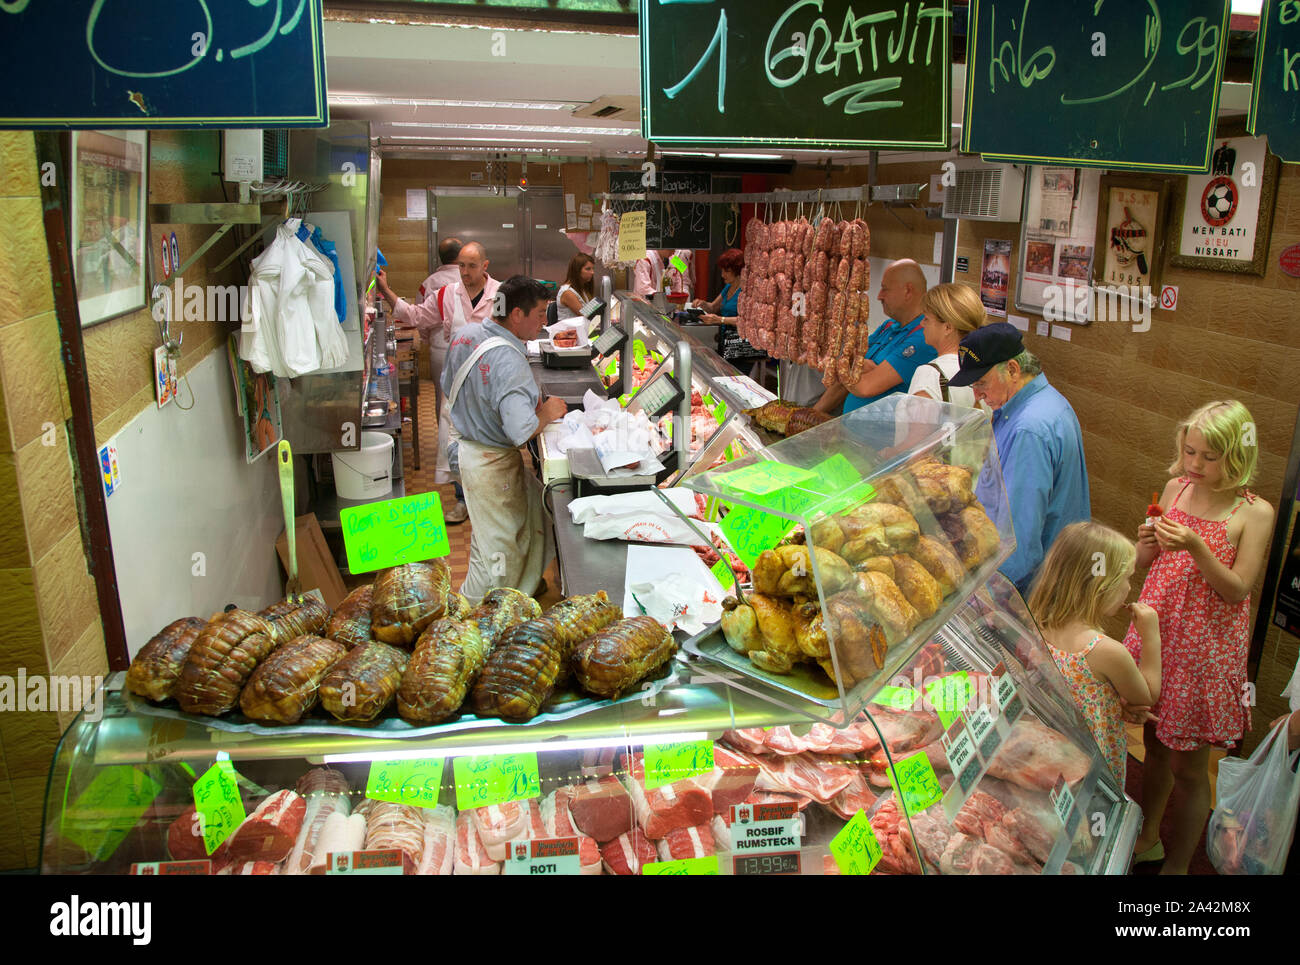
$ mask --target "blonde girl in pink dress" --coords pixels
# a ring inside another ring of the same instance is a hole
[[[1210,813],[1209,754],[1211,746],[1232,747],[1251,726],[1247,679],[1251,590],[1264,565],[1274,520],[1274,508],[1245,488],[1256,472],[1258,451],[1256,427],[1248,410],[1238,401],[1215,401],[1194,412],[1176,431],[1177,454],[1160,501],[1162,515],[1138,528],[1137,567],[1150,568],[1139,599],[1157,610],[1161,635],[1164,677],[1160,699],[1144,731],[1143,828],[1135,847],[1135,862],[1165,860],[1161,874],[1185,874]],[[1162,842],[1159,828],[1174,787],[1178,786],[1171,838]],[[1124,642],[1131,653],[1141,654],[1143,644],[1132,627]]]
[[[1127,745],[1121,698],[1131,705],[1150,706],[1159,698],[1161,681],[1161,645],[1156,611],[1141,603],[1125,604],[1131,591],[1136,553],[1133,543],[1114,530],[1096,522],[1077,522],[1064,528],[1050,547],[1030,593],[1029,604],[1053,658],[1068,683],[1075,700],[1121,788],[1126,776]],[[1099,629],[1104,618],[1128,608],[1143,637],[1142,659],[1136,662],[1124,646]]]

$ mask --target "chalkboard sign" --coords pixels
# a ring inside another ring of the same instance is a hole
[[[951,0],[641,0],[640,18],[643,136],[660,144],[764,143],[770,146],[947,150],[950,136]]]
[[[1230,6],[1227,0],[1148,0],[1142,3],[1106,3],[1088,0],[971,0],[969,11],[965,121],[961,149],[997,160],[1188,173],[1208,171],[1227,41]]]
[[[272,0],[216,3],[167,0],[98,0],[80,3],[10,0],[0,3],[0,36],[4,37],[5,56],[0,59],[0,87],[10,93],[0,111],[0,128],[78,128],[323,127],[328,125],[321,0]]]
[[[691,203],[684,200],[679,202],[610,201],[611,209],[619,214],[629,210],[647,212],[646,238],[648,249],[706,249],[710,247],[710,205],[701,202]],[[610,193],[653,193],[708,194],[711,189],[711,175],[700,173],[657,172],[655,184],[643,185],[643,171],[611,171],[609,177]]]
[[[1255,136],[1268,135],[1270,151],[1290,163],[1300,163],[1300,62],[1300,7],[1294,0],[1265,0],[1260,16],[1248,126],[1249,132]]]

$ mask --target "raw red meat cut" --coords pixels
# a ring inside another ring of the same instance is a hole
[[[490,857],[495,861],[502,861],[507,855],[507,846],[510,841],[527,834],[529,814],[527,803],[507,802],[501,804],[473,809],[469,812],[472,816],[481,839]]]
[[[454,809],[447,805],[439,805],[432,808],[423,808],[424,840],[423,853],[416,873],[420,875],[453,875],[456,843],[456,821]]]
[[[569,805],[574,822],[579,829],[599,842],[611,841],[632,828],[634,819],[632,800],[623,784],[615,777],[608,775],[595,779],[590,779],[572,787]]]
[[[989,829],[1000,825],[1006,810],[1000,802],[985,792],[976,790],[965,802],[954,818],[953,825],[959,831],[976,838],[987,839]]]
[[[714,771],[700,779],[700,783],[707,787],[710,792],[715,813],[729,817],[731,807],[744,801],[753,791],[759,772],[757,765],[715,743],[714,748]]]
[[[851,784],[836,795],[826,806],[835,813],[845,820],[852,818],[859,810],[868,810],[877,801],[877,796],[870,788],[864,776],[855,768]]]
[[[196,818],[197,811],[195,806],[191,805],[174,820],[169,827],[167,835],[167,850],[171,858],[178,861],[211,859],[215,866],[218,861],[225,862],[229,839],[221,844],[212,855],[208,855],[205,849],[203,836],[199,829],[199,823]]]
[[[658,843],[658,852],[660,860],[665,861],[705,857],[716,853],[713,834],[708,824],[701,826],[695,826],[684,828],[676,828],[668,832]]]
[[[1061,734],[1029,716],[1023,716],[1012,728],[1011,732],[989,765],[988,774],[1026,788],[1047,791],[1052,789],[1059,778],[1064,777],[1067,784],[1074,784],[1086,776],[1090,766],[1089,757]]]
[[[346,792],[342,793],[326,790],[305,791],[306,809],[301,828],[294,846],[282,869],[282,874],[308,874],[315,860],[317,842],[330,815],[339,810],[345,816],[350,813],[350,800]],[[338,787],[337,782],[327,781],[308,782],[307,778],[317,772],[313,771],[298,782],[298,787],[327,786]]]
[[[644,864],[659,861],[658,854],[653,844],[637,828],[617,836],[614,840],[601,845],[600,851],[605,868],[613,875],[640,875]]]
[[[975,849],[972,856],[970,868],[970,875],[1008,875],[1015,874],[1014,862],[1007,854],[987,844],[981,843]]]
[[[771,791],[756,788],[743,802],[752,805],[759,804],[773,804],[792,803],[801,811],[805,810],[812,802],[812,798],[802,795]]]
[[[305,816],[306,802],[302,796],[291,790],[285,789],[268,796],[240,825],[228,841],[229,860],[233,862],[266,861],[277,863],[283,860],[293,848]]]
[[[388,802],[366,800],[364,809],[367,825],[365,850],[400,850],[409,862],[408,871],[413,873],[421,864],[425,848],[425,823],[421,808]]]
[[[724,731],[721,739],[733,748],[752,754],[770,754],[774,751],[766,745],[766,732],[761,728],[749,728]]]
[[[1042,863],[1046,862],[1055,843],[1056,835],[1045,826],[1041,818],[1024,807],[1011,809],[1003,818],[1002,822],[1005,828],[1022,844],[1035,860]]]
[[[661,840],[670,830],[707,824],[714,812],[712,800],[708,790],[694,779],[687,779],[647,791],[643,783],[644,770],[637,761],[624,783],[632,798],[634,812],[641,828],[651,840]]]
[[[572,815],[570,807],[573,790],[564,786],[543,799],[541,807],[549,837],[560,838],[577,837],[579,841],[579,853],[581,874],[600,874],[602,861],[598,844],[595,839],[582,833],[577,827]]]
[[[978,838],[974,838],[959,832],[948,840],[939,862],[939,868],[944,875],[965,875],[970,874],[975,852],[983,844]]]
[[[892,753],[897,756],[937,740],[944,730],[936,714],[926,711],[912,712],[895,712],[882,709],[872,709],[871,716]],[[869,722],[865,727],[871,729]]]

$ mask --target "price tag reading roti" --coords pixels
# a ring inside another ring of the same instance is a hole
[[[222,842],[228,838],[245,819],[246,814],[238,788],[238,778],[229,759],[216,761],[193,786],[193,798],[201,824],[206,854],[212,854]]]
[[[882,849],[867,818],[865,811],[860,809],[829,844],[830,851],[842,873],[846,875],[869,875],[882,856]]]
[[[649,790],[690,777],[710,773],[714,770],[713,742],[707,740],[690,742],[648,743],[644,747],[645,787]]]
[[[376,760],[371,763],[365,794],[370,799],[429,808],[437,805],[445,758],[421,759]]]
[[[919,752],[896,763],[891,775],[891,781],[902,805],[909,815],[917,815],[942,799],[943,790],[927,755],[923,752]]]
[[[646,876],[657,875],[718,875],[718,860],[715,854],[707,857],[661,862],[648,863],[642,866],[642,875]]]
[[[421,494],[345,508],[339,514],[350,571],[362,573],[413,562],[417,562],[450,555],[450,546],[442,513],[439,495],[435,491]]]
[[[508,843],[509,855],[504,864],[504,874],[511,875],[544,876],[581,874],[579,840],[575,837],[564,838],[520,840]]]
[[[462,810],[540,797],[540,783],[536,752],[526,752],[517,754],[455,758],[454,766],[457,809]]]

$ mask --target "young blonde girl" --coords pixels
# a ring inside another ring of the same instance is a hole
[[[1132,543],[1115,530],[1095,522],[1078,522],[1064,528],[1050,548],[1031,591],[1028,605],[1039,625],[1052,656],[1068,683],[1076,701],[1121,788],[1125,782],[1127,749],[1121,698],[1132,705],[1149,706],[1158,700],[1161,683],[1160,633],[1155,610],[1141,603],[1127,604],[1143,642],[1141,660],[1136,662],[1123,645],[1100,630],[1102,620],[1126,607],[1137,554]]]
[[[1257,430],[1249,412],[1239,401],[1214,401],[1193,413],[1176,430],[1176,457],[1159,504],[1163,512],[1153,525],[1139,526],[1137,566],[1150,569],[1139,598],[1157,611],[1164,645],[1164,688],[1154,712],[1159,720],[1146,726],[1143,799],[1144,825],[1136,846],[1136,861],[1166,859],[1161,874],[1185,874],[1210,812],[1209,747],[1231,747],[1250,727],[1246,661],[1249,647],[1250,591],[1264,564],[1273,524],[1273,508],[1246,488],[1255,473],[1258,459]],[[1160,839],[1160,824],[1175,785],[1178,789],[1167,855]],[[1145,644],[1131,628],[1124,644],[1137,655]]]

